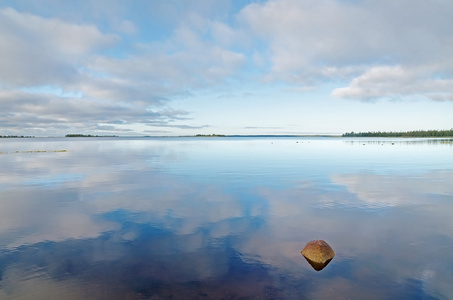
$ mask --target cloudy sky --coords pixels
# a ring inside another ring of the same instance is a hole
[[[88,0],[71,1],[45,0],[0,0],[0,134],[27,134],[39,136],[57,136],[69,133],[135,135],[245,134],[289,134],[342,133],[352,131],[391,131],[427,129],[449,129],[453,126],[453,0],[409,0],[391,1],[369,0],[271,0],[267,1],[201,0],[156,0],[152,1]]]

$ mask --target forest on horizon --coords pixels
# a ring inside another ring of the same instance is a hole
[[[354,132],[344,133],[341,137],[453,137],[453,129],[448,130],[419,130],[415,131],[397,132],[380,132],[382,131],[374,132],[360,132],[356,133]]]

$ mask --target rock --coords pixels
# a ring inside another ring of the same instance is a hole
[[[301,253],[314,269],[318,271],[322,270],[332,260],[335,255],[335,253],[328,243],[323,240],[315,240],[308,242],[304,248]]]

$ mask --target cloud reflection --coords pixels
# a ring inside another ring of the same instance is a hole
[[[359,200],[363,201],[360,205],[374,207],[385,207],[401,205],[418,205],[424,203],[428,203],[430,198],[425,195],[438,195],[453,196],[453,185],[447,183],[453,182],[453,172],[433,172],[429,174],[419,174],[415,176],[381,175],[371,174],[336,174],[331,177],[333,183],[340,185],[345,186],[349,192],[356,195]]]
[[[0,244],[1,247],[12,248],[47,241],[53,241],[57,242],[75,238],[93,238],[98,236],[105,231],[117,229],[118,225],[112,222],[97,217],[93,214],[88,213],[84,204],[79,202],[77,193],[71,190],[46,192],[41,190],[15,190],[0,193],[1,200],[0,205],[0,234],[2,237]]]
[[[109,294],[149,298],[154,295],[169,297],[179,290],[205,294],[211,297],[226,297],[226,288],[237,296],[270,295],[284,299],[296,294],[308,299],[330,298],[339,290],[344,295],[378,296],[382,298],[395,298],[409,295],[415,289],[419,295],[439,295],[446,298],[453,297],[453,290],[443,278],[453,278],[451,247],[453,243],[453,222],[451,218],[452,172],[420,172],[415,175],[344,173],[332,174],[330,183],[302,180],[280,187],[253,184],[233,188],[230,182],[199,181],[184,175],[172,173],[161,166],[165,163],[171,163],[182,156],[168,148],[145,147],[127,157],[120,148],[105,155],[93,155],[75,151],[59,156],[16,156],[14,162],[17,170],[23,170],[25,178],[21,179],[19,171],[13,172],[15,184],[8,184],[6,175],[1,177],[6,188],[0,190],[0,268],[2,279],[0,295],[27,294],[27,286],[49,287],[49,297],[57,289],[72,287],[75,298],[84,296],[84,289],[96,291],[96,285],[109,290]],[[299,254],[308,239],[326,239],[338,255],[316,279],[311,268]],[[30,184],[30,178],[44,175],[48,178],[60,178],[64,180]],[[18,285],[27,274],[31,278],[23,285]],[[166,153],[154,162],[153,155],[160,153]]]

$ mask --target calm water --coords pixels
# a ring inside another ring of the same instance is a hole
[[[453,145],[451,140],[409,139],[277,138],[52,138],[36,139],[0,139],[0,299],[453,299]],[[314,239],[325,239],[337,253],[325,270],[315,271],[300,254],[306,243]]]

